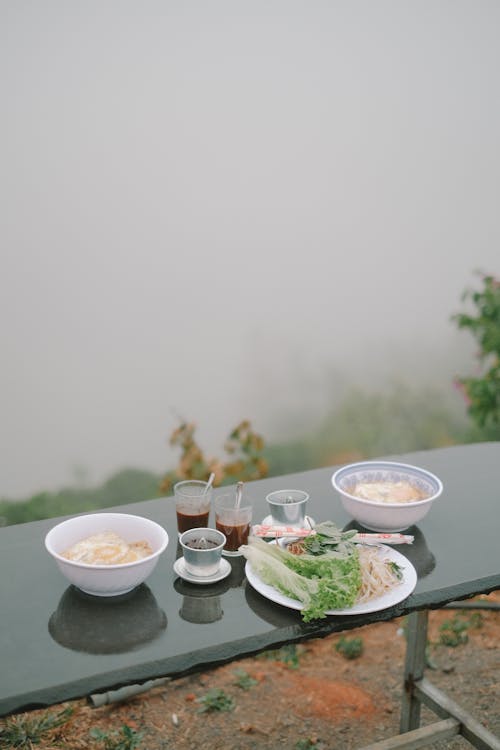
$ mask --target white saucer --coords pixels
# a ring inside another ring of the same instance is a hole
[[[272,516],[268,515],[261,521],[261,525],[266,525],[287,526],[292,524],[273,524]],[[306,519],[310,519],[309,520],[313,528],[315,527],[316,523],[314,519],[310,516],[306,516]]]
[[[221,564],[218,572],[210,576],[202,577],[193,575],[186,570],[185,565],[185,561],[183,557],[179,557],[175,562],[173,566],[174,570],[180,578],[188,582],[198,584],[209,584],[217,582],[228,576],[231,571],[231,566],[229,562],[223,558],[221,558]]]

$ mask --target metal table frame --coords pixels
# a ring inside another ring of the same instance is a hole
[[[458,735],[463,736],[472,746],[481,750],[500,750],[500,740],[461,707],[430,682],[425,676],[428,623],[428,610],[411,612],[408,616],[408,635],[404,673],[404,685],[400,721],[400,735],[366,746],[362,750],[415,750],[440,740],[450,739]],[[425,705],[442,719],[420,728],[421,704]]]

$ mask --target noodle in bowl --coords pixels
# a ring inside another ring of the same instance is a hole
[[[339,495],[344,509],[360,524],[367,529],[380,532],[400,532],[417,523],[425,517],[435,500],[442,494],[443,486],[441,480],[429,471],[407,464],[389,461],[367,461],[348,465],[336,471],[332,477],[332,486]]]

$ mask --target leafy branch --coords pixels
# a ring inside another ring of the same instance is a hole
[[[196,424],[183,421],[172,433],[169,441],[171,446],[180,448],[181,454],[177,467],[166,474],[161,482],[160,489],[162,493],[168,494],[176,482],[187,479],[194,479],[207,481],[211,473],[215,474],[214,483],[219,485],[229,481],[248,481],[265,477],[268,472],[268,465],[262,454],[265,445],[262,436],[253,431],[251,424],[248,420],[243,420],[233,429],[224,443],[224,447],[227,457],[225,461],[215,458],[207,458],[195,438]]]
[[[481,373],[476,377],[462,377],[457,379],[457,384],[465,395],[468,405],[468,412],[480,427],[500,424],[500,280],[490,275],[482,275],[483,288],[479,290],[465,290],[462,299],[471,301],[475,307],[475,314],[459,313],[452,317],[459,329],[468,329],[481,347],[478,356]]]

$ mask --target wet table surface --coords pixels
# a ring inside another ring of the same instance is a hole
[[[426,468],[441,477],[445,489],[424,520],[406,532],[415,535],[414,544],[396,548],[413,562],[419,576],[416,588],[406,600],[384,611],[354,616],[334,616],[303,624],[300,613],[267,600],[246,582],[243,557],[230,559],[232,569],[228,578],[208,586],[197,586],[180,580],[172,568],[180,552],[177,540],[175,510],[172,496],[108,509],[146,516],[162,525],[169,532],[170,542],[150,578],[135,591],[115,600],[90,597],[70,586],[44,548],[44,536],[61,518],[0,528],[0,715],[43,706],[165,676],[181,676],[268,649],[396,617],[500,588],[500,546],[498,542],[498,511],[500,500],[500,443],[485,443],[404,454],[390,457]],[[266,495],[273,490],[287,488],[303,489],[310,493],[308,512],[316,521],[333,520],[341,527],[353,527],[332,487],[331,478],[335,466],[246,484],[254,506],[253,522],[260,522],[267,514]]]

